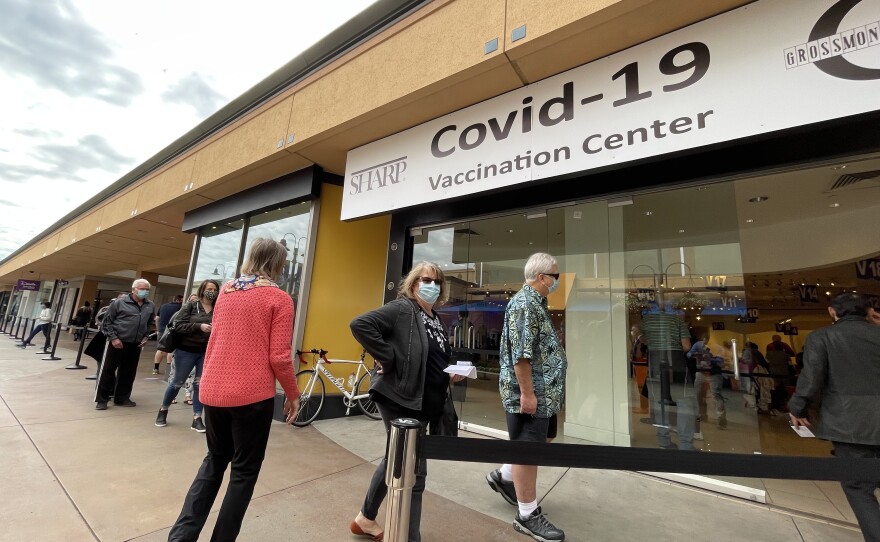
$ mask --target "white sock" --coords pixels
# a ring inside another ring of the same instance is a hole
[[[502,480],[509,482],[513,482],[512,473],[512,464],[505,464],[500,467],[500,472]]]
[[[532,514],[538,507],[538,503],[537,499],[528,503],[518,502],[519,513],[521,517],[526,518]]]

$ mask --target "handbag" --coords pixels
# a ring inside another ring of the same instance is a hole
[[[159,339],[157,345],[157,350],[168,353],[173,352],[176,348],[176,341],[173,325],[168,325],[162,335]]]
[[[441,416],[436,424],[432,423],[430,428],[430,434],[434,435],[458,437],[458,425],[459,419],[455,410],[454,404],[451,391],[451,383],[443,408]]]

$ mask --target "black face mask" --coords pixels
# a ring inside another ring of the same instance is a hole
[[[205,291],[204,293],[204,297],[212,301],[216,299],[217,295],[217,291]]]

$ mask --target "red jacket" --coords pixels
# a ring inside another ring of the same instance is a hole
[[[279,381],[289,399],[296,399],[299,395],[291,354],[291,348],[294,313],[292,299],[273,283],[264,279],[247,282],[238,279],[227,283],[221,290],[214,307],[212,330],[205,357],[203,373],[199,384],[199,399],[203,404],[221,407],[243,406],[271,398],[276,395],[275,379]]]

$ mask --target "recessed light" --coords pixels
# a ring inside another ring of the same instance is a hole
[[[846,169],[847,167],[847,165],[839,165],[837,166],[831,167],[831,170],[839,170]]]
[[[512,229],[508,229],[507,231],[508,233],[512,233],[515,231]]]
[[[492,243],[491,242],[487,242],[486,245],[488,246],[492,246]]]
[[[644,214],[646,216],[652,216],[654,214],[653,211],[652,211],[648,210],[650,211],[645,211]]]
[[[747,223],[754,223],[754,219],[749,218],[749,219],[746,220]]]
[[[685,233],[685,230],[684,229],[680,229],[679,228],[678,233]]]
[[[709,189],[709,187],[707,186],[701,186],[696,188],[697,191],[701,191]]]
[[[757,203],[766,201],[770,198],[767,196],[757,196],[752,198],[750,198],[748,202]]]
[[[836,202],[828,205],[828,207],[832,208],[836,208],[840,207],[840,203],[836,203]]]
[[[529,241],[528,244],[530,245],[534,245],[534,242]]]

